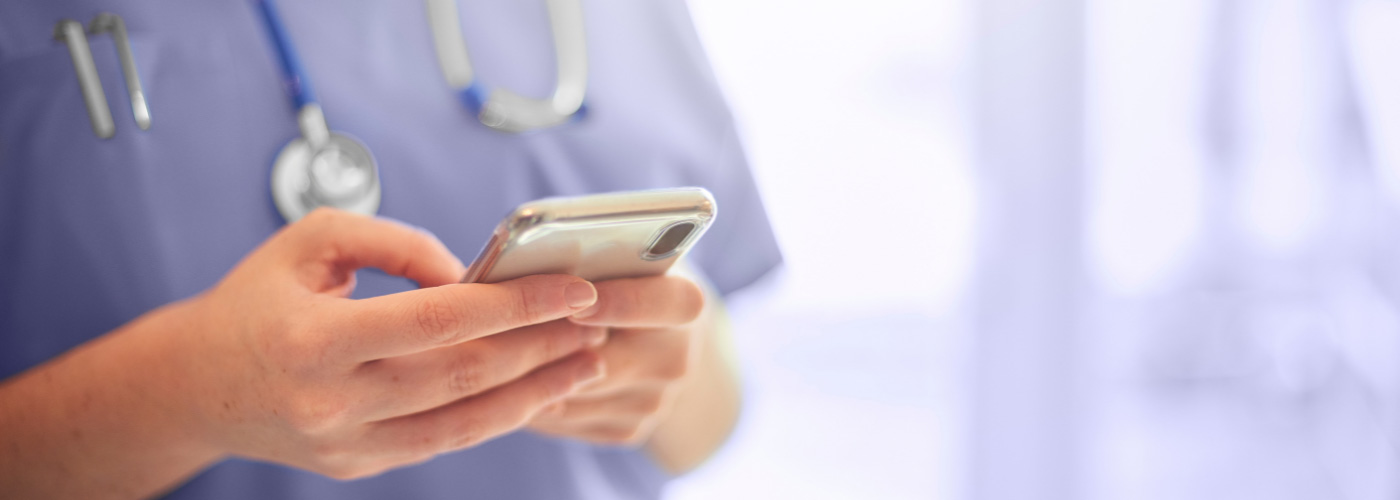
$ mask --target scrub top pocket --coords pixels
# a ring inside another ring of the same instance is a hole
[[[119,2],[97,9],[66,9],[55,1],[0,4],[0,281],[25,292],[0,298],[0,332],[43,332],[15,340],[0,356],[0,366],[23,369],[58,354],[161,305],[196,294],[216,282],[236,262],[281,225],[266,192],[272,152],[296,131],[280,92],[280,82],[245,3],[205,7],[182,24],[158,23],[142,16],[142,9]],[[114,136],[103,140],[94,134],[67,44],[52,37],[55,24],[65,18],[86,24],[102,10],[122,16],[151,114],[151,129],[142,131],[135,122],[114,39],[108,34],[88,34],[88,43],[114,125]],[[169,11],[195,7],[171,5]],[[26,8],[43,12],[12,12]],[[66,309],[78,303],[80,312]]]

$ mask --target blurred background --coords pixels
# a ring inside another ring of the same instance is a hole
[[[735,439],[712,464],[682,479],[670,494],[677,499],[740,498],[954,498],[961,474],[962,346],[966,329],[958,312],[972,268],[974,199],[968,120],[970,14],[963,0],[855,2],[791,2],[692,1],[692,15],[742,129],[752,164],[787,261],[783,270],[731,301],[739,352],[746,374],[746,412]]]
[[[1400,211],[1400,1],[1326,0],[1037,0],[826,2],[691,2],[692,14],[737,116],[787,260],[785,269],[732,301],[749,402],[739,431],[718,458],[672,487],[671,498],[771,498],[1380,499],[1400,496],[1396,438],[1400,416]]]

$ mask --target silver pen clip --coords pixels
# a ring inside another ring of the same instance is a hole
[[[108,104],[95,65],[85,32],[81,23],[66,19],[58,22],[55,28],[54,38],[67,44],[94,132],[99,138],[106,139],[114,135],[114,125]]]
[[[139,127],[143,130],[149,130],[151,122],[150,113],[124,23],[120,16],[110,13],[99,13],[89,24],[88,32],[92,34],[108,33],[113,39],[118,55],[130,101],[134,118]]]

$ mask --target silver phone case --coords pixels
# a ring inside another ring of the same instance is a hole
[[[494,283],[536,274],[570,274],[592,281],[663,274],[688,251],[710,226],[716,214],[714,197],[704,188],[678,188],[543,199],[520,205],[499,224],[489,241],[468,269],[462,283]],[[662,255],[651,255],[649,250],[668,229],[686,222],[696,226],[673,251]]]

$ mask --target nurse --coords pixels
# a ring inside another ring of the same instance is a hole
[[[249,2],[155,4],[131,2],[5,2],[0,8],[0,497],[337,498],[656,498],[669,477],[696,465],[724,441],[738,412],[737,380],[725,358],[722,296],[750,284],[781,261],[730,118],[681,2],[590,3],[582,7],[587,47],[587,116],[521,134],[488,128],[443,78],[423,4],[401,2],[288,1],[279,8],[329,124],[372,149],[380,187],[379,218],[324,208],[288,225],[268,194],[271,164],[288,140],[301,134],[282,87],[278,58],[256,8]],[[726,212],[692,254],[692,275],[592,283],[566,276],[536,276],[497,285],[460,285],[461,255],[474,255],[499,217],[515,205],[538,197],[685,185],[708,187]],[[554,37],[543,1],[460,4],[461,35],[478,82],[525,96],[549,97],[556,80]],[[149,113],[148,129],[133,118],[115,36],[89,34],[93,68],[111,112],[111,137],[99,140],[66,42],[53,40],[58,19],[90,20],[107,10],[123,19]]]

